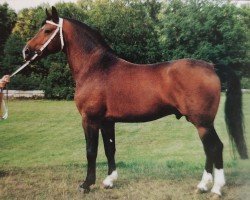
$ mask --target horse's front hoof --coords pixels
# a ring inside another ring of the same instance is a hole
[[[85,193],[85,194],[90,192],[90,185],[85,182],[84,182],[80,185],[79,186],[79,191]]]
[[[197,188],[195,191],[196,194],[201,194],[209,192],[208,191],[201,188]]]

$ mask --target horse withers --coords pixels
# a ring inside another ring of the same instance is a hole
[[[220,100],[221,84],[212,64],[200,60],[184,59],[147,65],[143,64],[134,64],[124,60],[115,55],[99,33],[85,24],[75,20],[66,18],[59,18],[57,10],[52,6],[52,13],[46,12],[47,17],[44,24],[35,37],[29,41],[23,50],[25,60],[29,60],[35,53],[40,52],[36,60],[61,50],[65,53],[76,85],[74,99],[79,112],[82,117],[82,124],[86,138],[87,174],[85,181],[79,186],[89,192],[90,186],[96,182],[96,161],[98,144],[99,130],[102,134],[106,156],[108,161],[108,175],[102,184],[107,188],[111,187],[118,176],[115,160],[115,122],[144,122],[154,120],[174,113],[178,119],[183,116],[196,127],[201,140],[203,144],[206,157],[205,169],[201,180],[197,187],[199,191],[205,192],[209,190],[208,185],[213,181],[212,194],[221,195],[221,190],[225,183],[222,153],[223,145],[218,136],[214,127],[214,121],[218,108]],[[242,119],[240,85],[233,83],[238,81],[229,74],[225,114],[229,132],[235,142],[241,158],[248,158],[247,149],[243,134]]]

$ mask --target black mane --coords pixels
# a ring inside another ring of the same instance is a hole
[[[84,23],[81,22],[77,20],[66,18],[64,19],[66,19],[72,23],[73,24],[77,26],[75,27],[80,27],[83,32],[83,34],[87,35],[94,43],[100,45],[106,49],[104,50],[106,50],[113,53],[113,51],[109,45],[106,42],[100,33],[96,30],[90,27]],[[83,43],[86,45],[86,42]],[[81,43],[81,41],[78,42]],[[89,45],[88,43],[87,47]]]

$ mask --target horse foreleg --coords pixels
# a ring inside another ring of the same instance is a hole
[[[115,150],[116,152],[115,143],[115,132],[114,123],[104,123],[101,129],[105,151],[105,154],[107,158],[108,162],[108,176],[104,179],[103,184],[104,188],[112,188],[113,186],[113,182],[118,179],[118,174],[116,170],[115,157]]]
[[[205,127],[199,127],[198,130],[201,139],[204,147],[204,149],[206,156],[206,163],[204,172],[202,178],[201,182],[197,186],[200,191],[204,192],[208,191],[208,186],[213,180],[212,175],[213,165],[215,166],[214,173],[214,184],[212,189],[211,192],[221,196],[221,190],[222,188],[225,184],[225,180],[223,168],[223,157],[222,159],[223,144],[220,140],[213,126],[207,128]]]
[[[90,186],[93,184],[95,184],[96,178],[96,160],[98,148],[98,143],[99,129],[98,125],[92,122],[86,121],[88,120],[83,120],[83,126],[85,135],[86,143],[87,162],[87,175],[85,180],[80,186],[80,188],[84,189],[84,192],[88,192],[90,190]]]

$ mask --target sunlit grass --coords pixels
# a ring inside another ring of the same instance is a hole
[[[85,178],[86,167],[84,134],[81,125],[81,118],[73,101],[45,101],[10,101],[8,105],[10,112],[8,120],[0,121],[0,197],[10,199],[14,198],[65,199],[81,197],[76,188],[80,181]],[[116,124],[116,139],[117,149],[116,158],[118,170],[120,176],[116,188],[110,191],[102,191],[97,187],[108,172],[101,136],[99,142],[99,150],[97,162],[97,185],[89,196],[83,197],[93,199],[101,199],[110,197],[139,199],[144,197],[144,193],[148,187],[156,191],[149,193],[152,199],[162,199],[166,198],[180,199],[186,195],[186,199],[194,199],[193,193],[187,192],[194,189],[203,171],[205,159],[203,148],[195,128],[183,118],[178,120],[173,115],[148,123],[128,124]],[[247,194],[244,188],[249,185],[250,165],[248,161],[233,160],[231,145],[226,130],[223,111],[224,107],[224,96],[223,96],[215,124],[218,133],[225,146],[224,151],[225,168],[229,184],[230,192],[226,190],[227,195]],[[250,94],[244,94],[244,107],[247,142],[249,147],[250,113]],[[199,196],[199,199],[205,199],[209,196]],[[178,186],[179,194],[173,192]],[[153,184],[148,186],[148,181]],[[126,193],[131,193],[131,197]],[[143,184],[145,188],[143,193]]]

